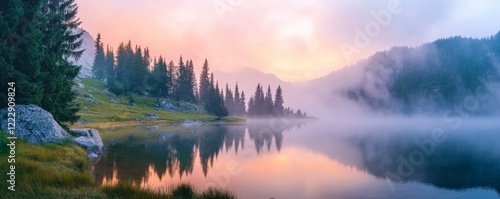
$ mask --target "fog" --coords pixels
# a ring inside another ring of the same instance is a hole
[[[460,68],[456,69],[447,65],[447,58],[443,56],[443,50],[437,48],[435,42],[412,48],[398,47],[378,53],[367,59],[309,82],[293,84],[284,88],[286,104],[292,107],[298,107],[314,116],[330,121],[354,120],[358,121],[363,118],[384,117],[392,118],[396,117],[449,117],[453,116],[466,117],[481,117],[486,116],[497,117],[499,112],[500,82],[500,59],[496,53],[492,53],[490,48],[486,47],[477,50],[485,53],[478,56],[466,54],[470,60],[480,60],[482,68],[465,65],[465,69]],[[404,87],[408,90],[418,90],[417,94],[404,94],[402,99],[408,98],[408,103],[399,99],[395,99],[394,87]],[[446,70],[469,70],[461,76]],[[434,71],[444,70],[441,76],[432,76]],[[409,83],[421,82],[420,87],[415,88]],[[480,73],[484,67],[489,67],[489,72]],[[469,40],[464,41],[471,43],[480,40]],[[405,109],[411,109],[410,113],[405,112]],[[460,53],[451,55],[461,57]],[[464,79],[463,75],[470,79]],[[393,82],[399,79],[399,82]]]

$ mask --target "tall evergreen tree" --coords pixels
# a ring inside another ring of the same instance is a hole
[[[227,110],[228,108],[229,115],[235,115],[236,112],[235,107],[234,99],[232,91],[229,88],[228,84],[226,84],[225,99],[225,103]]]
[[[2,2],[0,8],[0,108],[7,107],[7,90],[9,82],[15,82],[16,89],[23,92],[17,92],[15,97],[17,104],[35,104],[40,105],[44,94],[43,86],[41,80],[41,63],[44,56],[41,49],[43,36],[40,24],[44,15],[40,12],[40,8],[44,5],[44,1],[40,0],[31,2],[30,6],[23,4],[21,0],[8,0]]]
[[[133,51],[131,42],[130,40],[127,44],[121,43],[118,48],[117,55],[116,60],[117,58],[116,73],[116,78],[123,86],[125,94],[127,94],[130,90],[133,84],[130,80],[131,75],[129,75],[134,73],[133,69],[134,59],[134,51]]]
[[[256,89],[253,99],[254,99],[254,103],[253,106],[254,110],[252,111],[254,114],[255,115],[261,116],[265,114],[265,98],[262,87],[259,83]]]
[[[246,113],[246,101],[245,94],[242,90],[240,101],[239,115],[245,115]]]
[[[168,75],[167,78],[167,83],[169,96],[173,96],[172,95],[175,91],[176,84],[178,76],[178,72],[177,68],[172,60],[171,60],[168,65],[167,70]]]
[[[282,91],[281,86],[278,86],[278,87],[275,94],[275,99],[273,107],[273,111],[275,115],[281,116],[284,115],[284,102],[283,95]]]
[[[274,107],[272,93],[270,85],[269,84],[266,94],[265,99],[264,110],[264,114],[269,115],[273,114],[273,105]]]
[[[154,68],[152,72],[152,79],[154,82],[150,84],[154,87],[152,89],[153,94],[157,97],[167,97],[169,94],[169,76],[166,62],[162,56],[160,56],[158,60],[159,61],[155,61],[154,66]]]
[[[184,64],[182,56],[181,56],[179,61],[178,68],[178,77],[176,82],[175,93],[175,97],[179,100],[181,100],[189,102],[195,102],[194,92],[194,88],[195,86],[193,85],[194,79],[193,80],[194,74],[194,70],[192,64],[192,62],[188,61]]]
[[[255,107],[255,102],[253,97],[252,96],[249,100],[248,107],[248,114],[251,116],[255,116],[257,115]]]
[[[101,41],[101,36],[100,32],[97,36],[95,43],[95,54],[94,61],[92,69],[92,74],[96,79],[100,80],[104,80],[105,76],[105,54],[103,46],[103,44]]]
[[[208,61],[206,58],[200,75],[199,92],[200,104],[205,105],[203,104],[207,103],[208,93],[210,89],[209,69],[209,67]]]
[[[240,95],[238,85],[238,83],[236,83],[235,88],[234,94],[233,109],[234,109],[232,114],[235,115],[242,115],[242,109]]]
[[[104,63],[105,68],[106,84],[107,88],[111,90],[112,92],[116,92],[115,85],[115,66],[114,53],[112,49],[108,46],[106,50],[105,62]]]
[[[41,107],[52,113],[56,121],[61,122],[75,122],[79,117],[75,114],[79,109],[78,105],[72,101],[76,98],[76,94],[70,90],[73,85],[73,80],[79,73],[80,67],[69,63],[66,59],[70,57],[78,59],[84,51],[79,49],[82,43],[81,36],[83,32],[74,33],[74,31],[81,23],[77,17],[78,7],[73,0],[51,0],[42,2],[45,4],[44,15],[43,20],[40,24],[43,35],[42,41],[43,47],[41,52],[45,55],[41,65],[42,78],[40,78],[44,90],[42,100]]]

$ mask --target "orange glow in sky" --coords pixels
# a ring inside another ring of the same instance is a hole
[[[188,0],[184,1],[162,0],[108,0],[104,1],[92,0],[76,0],[79,7],[79,16],[83,22],[82,27],[95,37],[98,33],[102,33],[102,41],[116,49],[119,43],[131,40],[133,44],[148,47],[153,56],[161,55],[177,62],[179,55],[192,60],[199,71],[204,59],[208,58],[212,69],[228,72],[235,71],[245,67],[250,67],[273,74],[286,81],[298,81],[316,78],[342,67],[349,65],[378,51],[387,49],[392,46],[417,45],[443,37],[457,35],[481,37],[495,34],[500,28],[487,21],[496,19],[500,10],[487,5],[474,2],[461,1],[446,3],[431,1],[412,1],[400,0],[400,13],[392,14],[389,25],[380,28],[380,33],[370,38],[369,44],[359,49],[349,60],[341,50],[342,43],[354,44],[356,37],[356,29],[364,29],[365,25],[376,20],[372,13],[387,9],[388,0],[366,1],[362,0],[346,1],[314,0],[309,1],[289,0],[268,1],[264,0],[216,0],[204,1]],[[480,20],[485,23],[471,23],[466,30],[462,28],[464,23]],[[435,8],[439,12],[430,12]]]

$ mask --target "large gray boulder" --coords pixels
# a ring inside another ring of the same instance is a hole
[[[70,139],[71,137],[53,118],[52,114],[39,107],[35,105],[15,105],[15,118],[16,122],[15,135],[13,135],[21,139],[27,141],[34,144],[57,143],[61,143],[66,139]],[[0,125],[2,130],[7,131],[8,127],[8,108],[0,109]]]
[[[88,157],[91,158],[96,158],[103,154],[103,150],[104,145],[98,131],[94,129],[90,129],[86,128],[87,129],[71,129],[78,137],[73,139],[73,143],[87,150]]]

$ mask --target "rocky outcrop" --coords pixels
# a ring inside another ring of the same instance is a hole
[[[15,128],[15,136],[20,139],[27,141],[34,144],[57,143],[61,143],[66,139],[70,139],[71,137],[53,118],[52,114],[39,107],[35,105],[15,105],[15,117],[16,123]],[[8,108],[0,109],[0,125],[2,130],[7,131],[8,127]]]
[[[98,131],[94,129],[71,129],[71,131],[75,133],[78,137],[77,137],[73,139],[73,143],[87,150],[88,157],[91,158],[96,158],[103,154],[103,149],[104,145]]]

